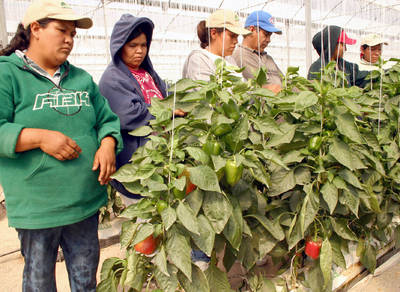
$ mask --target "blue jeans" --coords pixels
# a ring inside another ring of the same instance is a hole
[[[21,252],[25,259],[25,263],[23,275],[23,292],[57,292],[55,278],[55,268],[57,255],[59,245],[62,248],[68,273],[71,290],[71,292],[96,292],[96,274],[99,261],[99,256],[100,250],[98,236],[98,212],[96,214],[80,222],[64,226],[44,229],[17,229],[18,234],[21,244]]]

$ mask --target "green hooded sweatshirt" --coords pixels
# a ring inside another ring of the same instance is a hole
[[[116,138],[118,151],[123,147],[120,135],[120,124],[118,118],[111,110],[107,102],[88,73],[66,62],[61,65],[61,79],[59,87],[46,77],[38,74],[26,66],[22,59],[13,54],[7,57],[0,56],[0,182],[4,190],[9,225],[16,228],[39,229],[67,225],[81,221],[96,213],[107,201],[106,187],[99,184],[98,179],[99,171],[92,171],[94,157],[102,139],[107,136]],[[77,159],[60,161],[44,152],[39,148],[19,153],[15,152],[16,143],[21,131],[25,127],[58,131],[74,139],[83,151]]]

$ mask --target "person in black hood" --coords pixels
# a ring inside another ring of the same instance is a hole
[[[356,40],[349,38],[341,27],[331,25],[326,27],[321,31],[314,35],[312,42],[313,46],[319,55],[320,57],[310,66],[308,74],[308,79],[317,79],[319,73],[321,73],[323,68],[331,61],[336,61],[336,68],[345,73],[348,86],[356,86],[363,87],[366,83],[364,79],[368,74],[368,72],[359,70],[358,65],[344,60],[343,55],[346,50],[346,45],[351,45],[355,44]]]
[[[146,143],[145,137],[141,137],[129,135],[129,132],[144,125],[148,124],[149,120],[153,118],[148,109],[151,103],[151,99],[155,97],[161,99],[165,98],[167,94],[165,83],[155,71],[149,56],[149,51],[153,32],[154,24],[149,18],[143,17],[135,17],[129,14],[123,14],[114,26],[111,37],[110,46],[112,61],[108,66],[103,74],[99,83],[99,87],[102,94],[108,99],[111,109],[119,116],[121,125],[121,130],[124,146],[123,150],[117,157],[116,165],[117,169],[128,162],[136,149]],[[140,195],[131,194],[119,181],[113,180],[109,183],[118,191],[128,197],[136,199],[140,198]]]

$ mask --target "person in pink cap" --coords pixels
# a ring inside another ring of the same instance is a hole
[[[342,27],[332,25],[326,27],[321,31],[314,35],[312,42],[313,46],[319,55],[319,58],[310,66],[308,74],[308,79],[318,79],[319,75],[327,64],[332,61],[336,62],[336,68],[341,71],[344,71],[348,86],[358,86],[363,87],[366,83],[364,79],[367,76],[368,72],[364,71],[360,71],[358,65],[344,60],[343,56],[346,49],[346,45],[354,45],[357,40],[349,38]]]

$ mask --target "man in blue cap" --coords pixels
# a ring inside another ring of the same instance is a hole
[[[254,78],[254,73],[256,73],[260,67],[265,67],[267,70],[267,84],[263,87],[270,89],[276,93],[281,90],[282,79],[281,78],[282,73],[273,59],[265,50],[271,40],[272,33],[282,34],[282,31],[275,27],[272,15],[264,11],[255,11],[248,16],[245,23],[245,28],[253,33],[244,36],[242,44],[237,46],[232,56],[240,67],[245,67],[243,73],[244,79],[249,79]]]

